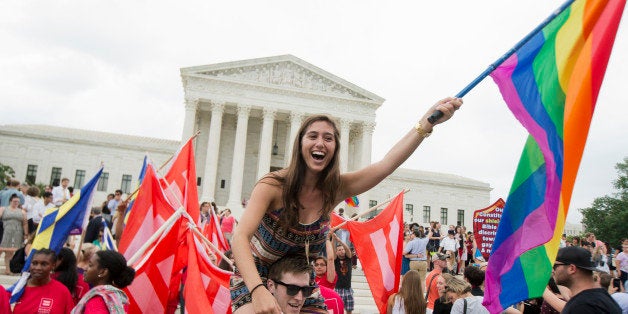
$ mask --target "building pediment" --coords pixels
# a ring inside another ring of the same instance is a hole
[[[220,80],[255,85],[260,85],[271,88],[299,90],[305,92],[336,96],[381,104],[385,99],[302,60],[291,55],[283,55],[274,57],[262,58],[192,67],[180,69],[185,82],[186,77],[196,77]]]

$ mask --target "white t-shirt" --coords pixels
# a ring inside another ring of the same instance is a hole
[[[466,314],[489,314],[489,311],[482,305],[483,297],[481,296],[470,296],[472,297],[463,298],[456,300],[453,305],[450,314],[464,314],[464,300],[466,299],[467,303],[467,307]]]
[[[46,210],[49,208],[55,207],[56,206],[52,203],[47,204],[49,205],[44,205],[44,201],[43,200],[39,200],[33,207],[33,216],[32,218],[34,223],[39,224]]]
[[[62,205],[64,201],[64,197],[67,200],[71,199],[70,198],[70,193],[68,189],[66,187],[65,189],[60,185],[58,186],[57,186],[52,189],[53,199],[53,203],[58,206]]]
[[[622,273],[623,272],[628,273],[628,254],[622,252],[617,255],[616,260],[620,261],[619,262],[619,266]]]
[[[454,238],[445,237],[445,238],[441,240],[440,245],[440,247],[443,247],[443,251],[457,251],[459,244]]]

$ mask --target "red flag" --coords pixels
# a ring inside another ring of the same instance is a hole
[[[403,243],[403,191],[380,213],[371,220],[364,222],[351,221],[347,223],[347,228],[361,263],[375,301],[380,313],[385,313],[388,299],[390,295],[398,291],[400,278]]]
[[[165,313],[170,289],[172,273],[173,273],[177,250],[171,249],[179,246],[179,230],[184,220],[180,218],[175,221],[171,228],[165,232],[152,248],[145,253],[133,267],[136,271],[135,279],[131,285],[124,289],[130,301],[129,313]]]
[[[218,216],[211,209],[207,220],[202,228],[202,233],[223,253],[231,248],[228,242],[225,238],[221,230],[219,221]],[[217,257],[219,260],[220,258],[218,255]]]
[[[164,191],[170,203],[176,206],[181,205],[185,207],[187,212],[193,219],[193,223],[198,223],[200,214],[198,199],[197,180],[195,166],[194,151],[192,141],[192,137],[176,154],[173,158],[169,168],[163,179]]]
[[[174,212],[175,210],[166,199],[157,177],[157,175],[152,164],[147,165],[146,173],[141,185],[136,199],[119,243],[119,252],[123,254],[128,261],[137,251]]]
[[[331,216],[330,226],[333,228],[347,221],[348,220],[334,212],[332,212],[330,216]],[[341,229],[345,229],[347,228],[345,224]]]
[[[215,266],[210,260],[207,252],[200,241],[192,232],[187,232],[187,240],[190,245],[188,252],[188,258],[187,279],[184,287],[185,309],[185,313],[215,313],[222,314],[231,313],[231,300],[229,286],[230,277],[232,273],[221,269]]]

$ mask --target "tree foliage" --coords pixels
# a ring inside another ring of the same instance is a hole
[[[581,209],[583,216],[583,224],[585,225],[586,231],[594,233],[598,239],[609,243],[612,247],[616,247],[620,245],[622,239],[627,237],[626,228],[628,224],[628,156],[622,162],[617,164],[615,168],[618,170],[618,179],[612,183],[617,192],[601,197],[595,199],[591,207],[587,208]]]
[[[7,165],[0,163],[0,189],[5,189],[3,188],[7,186],[9,180],[15,176],[15,172],[13,168]]]

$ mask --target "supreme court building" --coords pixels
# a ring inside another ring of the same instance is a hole
[[[292,152],[294,138],[303,119],[314,114],[327,114],[335,119],[340,131],[341,148],[339,152],[342,172],[353,171],[371,163],[372,134],[375,128],[376,110],[385,102],[383,98],[291,55],[279,56],[183,68],[181,74],[185,97],[185,119],[182,135],[183,142],[200,130],[195,140],[197,182],[201,201],[213,200],[222,208],[227,207],[239,218],[257,180],[266,173],[287,166]],[[135,186],[144,153],[148,152],[156,164],[160,164],[176,151],[181,142],[81,130],[74,130],[49,126],[5,125],[0,127],[0,162],[14,167],[18,180],[30,179],[48,184],[60,176],[70,178],[70,185],[80,186],[78,178],[79,170],[85,175],[85,168],[102,160],[107,166],[109,184],[98,191],[96,198],[104,199],[106,193],[122,187],[125,192],[129,192],[127,187]],[[439,220],[444,224],[461,224],[471,227],[473,211],[490,205],[490,187],[487,183],[455,175],[400,168],[376,187],[359,197],[361,211],[398,194],[404,187],[412,190],[405,195],[404,220],[422,223]],[[347,208],[348,215],[358,210]],[[63,152],[62,158],[54,152]]]

